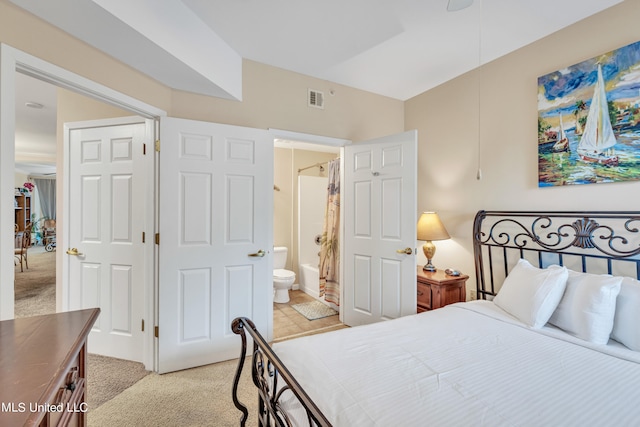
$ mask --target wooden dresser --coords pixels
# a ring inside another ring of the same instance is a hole
[[[434,272],[428,272],[423,270],[422,266],[417,266],[417,312],[421,312],[439,308],[453,303],[466,301],[466,287],[467,275],[452,276],[446,275],[444,271],[439,269]]]
[[[0,321],[0,426],[86,426],[86,407],[85,398],[86,376],[86,345],[87,337],[100,312],[97,308],[55,314],[10,320]]]

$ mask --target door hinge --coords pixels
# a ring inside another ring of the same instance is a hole
[[[159,336],[159,328],[160,327],[156,326],[154,328],[154,334],[157,339]]]
[[[155,151],[160,152],[160,141],[159,139],[155,141]]]
[[[143,318],[141,321],[141,331],[144,332],[145,328],[145,323]]]
[[[160,240],[159,233],[156,233],[155,236],[155,244],[159,245]]]
[[[143,155],[146,155],[146,143],[143,143]]]
[[[145,243],[145,232],[142,232],[142,243]]]

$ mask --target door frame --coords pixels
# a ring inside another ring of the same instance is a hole
[[[50,63],[3,43],[0,46],[0,124],[0,198],[8,200],[12,197],[15,177],[15,73],[19,72],[55,85],[131,112],[133,114],[157,121],[162,117],[168,115],[165,111]],[[4,278],[0,283],[0,320],[14,319],[14,296],[13,239],[8,233],[2,233],[0,239],[0,263]],[[155,322],[156,269],[154,253],[149,278],[145,284],[145,295],[154,296],[145,302],[145,316],[150,326]],[[56,311],[67,311],[66,295],[62,292],[62,279],[63,251],[56,251]],[[60,248],[66,247],[65,234],[68,224],[63,224],[66,217],[62,209],[66,205],[64,179],[57,182],[57,195],[62,196],[58,208],[59,216],[64,217],[58,232]],[[149,370],[155,370],[155,345],[151,327],[145,329],[145,367]],[[14,219],[10,203],[0,204],[0,229],[12,230]],[[157,230],[156,212],[152,212],[145,220]],[[155,178],[151,186],[153,189],[154,207],[157,199],[157,182]],[[62,154],[58,153],[57,168],[63,170]],[[157,154],[154,158],[153,176],[157,177]]]
[[[269,129],[275,142],[277,139],[308,143],[327,146],[340,147],[340,180],[344,183],[344,147],[353,144],[352,140],[297,132],[271,128]],[[339,213],[340,217],[340,233],[344,236],[344,211],[342,208]],[[341,238],[339,241],[340,263],[343,263],[342,255],[343,253],[343,241]],[[344,283],[343,270],[341,267],[339,274],[339,279],[340,283]],[[343,322],[343,310],[339,310],[339,320]],[[342,302],[344,289],[341,285],[340,290],[340,298]]]

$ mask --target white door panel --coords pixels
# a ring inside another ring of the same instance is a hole
[[[238,357],[239,340],[230,330],[231,321],[238,316],[249,316],[265,336],[271,336],[272,320],[272,232],[273,140],[268,131],[164,117],[161,122],[160,184],[159,309],[159,327],[158,368],[161,373],[197,366]],[[262,250],[265,256],[252,256]]]
[[[141,326],[144,314],[145,270],[145,252],[142,237],[145,214],[145,193],[147,188],[143,148],[150,124],[142,120],[138,123],[104,126],[96,126],[94,121],[86,126],[75,122],[69,130],[68,144],[69,188],[69,245],[77,249],[78,255],[67,252],[66,257],[68,276],[68,308],[73,310],[100,306],[101,313],[90,334],[88,350],[93,353],[135,361],[143,361],[144,349],[144,337]],[[65,251],[69,248],[57,248]]]
[[[343,322],[352,326],[395,318],[416,313],[416,300],[415,257],[416,219],[417,135],[414,130],[400,134],[348,146],[344,150],[344,181],[342,203],[344,214],[343,260],[344,264],[343,289]],[[411,254],[402,252],[405,248],[410,248]]]

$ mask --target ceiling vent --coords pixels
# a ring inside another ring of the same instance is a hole
[[[324,109],[324,93],[316,90],[310,89],[308,91],[308,106],[317,108]]]

